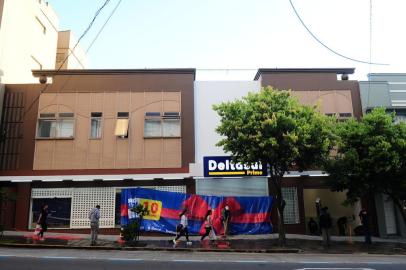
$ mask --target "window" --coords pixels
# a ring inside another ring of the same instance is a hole
[[[294,187],[289,187],[287,188],[282,188],[282,196],[286,203],[284,211],[284,220],[285,224],[296,224],[300,223],[299,210],[298,204],[297,189]]]
[[[48,210],[49,214],[47,220],[48,226],[51,228],[70,228],[71,212],[71,208],[72,198],[54,198],[38,198],[32,199],[32,218],[31,227],[35,228],[37,222],[41,212],[41,207],[44,203],[48,205]]]
[[[144,133],[144,137],[181,137],[181,129],[180,112],[164,112],[162,116],[160,112],[146,112],[145,114]]]
[[[115,136],[117,136],[123,138],[128,138],[128,133],[129,117],[129,113],[127,112],[118,112],[117,114],[117,118],[115,132]]]
[[[102,117],[102,113],[100,112],[92,112],[91,115],[91,127],[90,138],[93,139],[100,139],[101,137],[102,131],[101,127]]]
[[[41,113],[38,121],[37,134],[37,138],[50,138],[48,139],[57,138],[74,138],[74,113],[60,113],[57,118],[54,113]]]

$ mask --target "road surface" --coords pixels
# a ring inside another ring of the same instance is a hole
[[[255,270],[259,269],[292,270],[300,269],[306,270],[406,270],[406,256],[388,255],[373,255],[357,254],[335,255],[313,254],[266,254],[232,253],[188,252],[124,251],[65,250],[61,249],[17,249],[0,248],[0,270],[19,269],[61,270],[70,269],[78,270],[109,269],[156,270],[160,269],[181,270],[223,270],[230,269],[235,270],[246,269]]]

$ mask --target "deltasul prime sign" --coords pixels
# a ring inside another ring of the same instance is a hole
[[[229,177],[252,176],[267,176],[267,172],[266,167],[259,162],[252,164],[233,163],[231,156],[208,156],[203,158],[204,168],[204,177]]]

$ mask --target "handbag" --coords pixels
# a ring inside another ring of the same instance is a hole
[[[36,224],[35,230],[34,231],[34,235],[37,236],[41,233],[42,229],[42,226],[40,224]]]

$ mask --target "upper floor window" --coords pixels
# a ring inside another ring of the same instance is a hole
[[[93,139],[100,139],[102,135],[102,113],[100,112],[92,112],[91,115],[91,123],[90,138]]]
[[[55,113],[41,113],[38,120],[37,131],[37,138],[47,138],[51,139],[56,138],[74,138],[74,113],[59,113],[58,117]]]
[[[115,136],[117,136],[121,138],[128,138],[128,134],[129,118],[129,113],[127,112],[119,112],[118,111],[117,116],[115,131]]]
[[[179,112],[164,112],[162,115],[161,112],[145,112],[144,133],[144,137],[181,137],[181,121]]]

